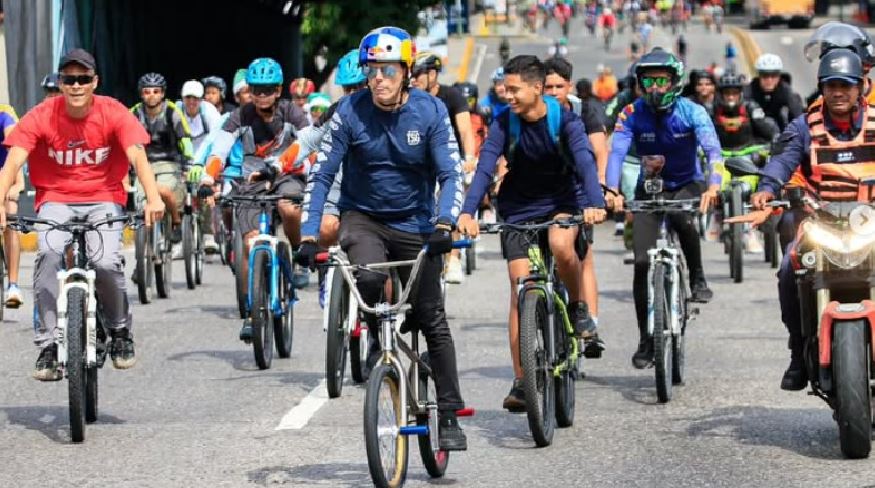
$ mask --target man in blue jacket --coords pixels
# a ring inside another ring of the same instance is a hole
[[[465,407],[459,387],[454,344],[446,318],[440,283],[443,255],[452,249],[451,233],[462,201],[461,160],[446,108],[438,99],[420,90],[407,88],[415,51],[414,41],[406,31],[393,27],[381,27],[364,37],[359,48],[359,61],[368,79],[369,88],[342,98],[328,124],[331,131],[323,138],[307,189],[308,204],[302,217],[302,245],[296,258],[302,265],[313,266],[323,210],[330,187],[342,165],[343,175],[338,205],[341,215],[339,242],[353,264],[361,264],[414,259],[426,244],[429,255],[421,267],[417,294],[413,299],[413,320],[425,336],[436,381],[439,416],[439,439],[441,450],[465,450],[468,444],[454,412]],[[386,280],[386,274],[363,270],[356,277],[363,300],[369,303],[377,302]],[[435,190],[439,183],[441,192],[435,209]],[[406,281],[410,270],[401,268],[401,278]],[[369,325],[376,331],[375,317],[369,317]]]
[[[477,170],[468,192],[459,222],[459,231],[475,237],[479,231],[478,223],[473,217],[492,180],[499,157],[505,156],[508,161],[508,170],[498,193],[498,213],[504,221],[512,224],[561,218],[583,213],[587,224],[598,223],[605,218],[604,203],[593,151],[582,122],[578,116],[565,108],[553,97],[543,96],[546,74],[546,66],[535,56],[525,55],[512,58],[505,67],[505,80],[510,109],[498,114],[481,149]],[[577,333],[587,341],[588,356],[597,357],[602,350],[596,334],[596,326],[589,316],[581,283],[582,260],[586,251],[581,228],[549,228],[548,240],[560,277],[571,298],[569,311]],[[515,291],[518,280],[530,274],[526,236],[521,232],[506,229],[502,234],[502,254],[507,261],[511,287],[509,317],[509,334],[515,379],[509,394],[504,400],[503,407],[513,412],[526,410],[522,384],[523,372],[519,355],[519,328],[518,297]]]
[[[625,107],[619,115],[613,138],[607,173],[607,186],[614,191],[618,191],[624,158],[634,142],[638,155],[663,155],[666,162],[661,174],[665,188],[664,197],[671,199],[686,199],[701,196],[701,212],[706,212],[716,199],[720,187],[722,160],[720,144],[711,119],[703,107],[683,97],[679,97],[683,75],[683,63],[668,52],[656,48],[641,58],[636,67],[637,81],[644,95]],[[659,220],[655,215],[640,214],[635,217],[633,228],[633,244],[635,259],[633,291],[640,335],[639,345],[632,359],[635,368],[642,369],[651,364],[653,353],[652,344],[647,335],[647,277],[649,265],[648,251],[655,243],[658,234]],[[694,301],[707,302],[713,297],[704,276],[699,237],[691,215],[670,217],[671,223],[678,235],[689,268],[692,297]],[[703,149],[711,168],[711,180],[707,191],[702,195],[704,179],[697,156],[699,146]],[[618,210],[622,209],[623,196],[608,196],[608,205]],[[645,199],[640,175],[635,200]]]

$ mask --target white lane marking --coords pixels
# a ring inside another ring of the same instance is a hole
[[[468,81],[476,84],[487,50],[487,45],[483,44],[477,44],[476,48],[477,50],[476,59],[474,69],[469,72]]]
[[[275,430],[298,430],[304,427],[315,414],[328,400],[326,382],[323,378],[318,385],[305,397],[282,418]]]
[[[782,36],[780,39],[781,44],[786,46],[790,46],[794,43],[794,39],[790,36]]]

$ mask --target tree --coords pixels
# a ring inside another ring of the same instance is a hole
[[[419,27],[417,16],[419,11],[438,2],[434,0],[399,0],[383,2],[372,2],[333,0],[326,0],[322,2],[307,4],[303,19],[302,34],[304,41],[304,73],[319,86],[325,82],[340,58],[350,50],[357,48],[363,36],[376,27],[390,25],[403,28],[415,37]],[[323,46],[326,48],[327,65],[319,72],[314,61],[316,55]]]

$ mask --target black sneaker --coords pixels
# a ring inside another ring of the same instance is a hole
[[[446,411],[439,413],[439,449],[447,451],[463,451],[467,450],[467,440],[462,428],[460,426],[454,412]]]
[[[251,323],[251,319],[248,318],[244,320],[243,325],[240,331],[239,335],[239,339],[247,343],[251,343],[253,335],[253,328]]]
[[[101,369],[104,365],[108,351],[105,328],[102,325],[97,328],[96,338],[97,336],[96,347],[96,359],[97,367]]]
[[[632,359],[633,366],[637,369],[643,369],[649,366],[653,363],[653,352],[652,341],[648,339],[649,340],[640,341],[636,352],[633,354]]]
[[[35,370],[33,374],[34,378],[40,381],[58,381],[62,379],[63,375],[59,368],[57,357],[57,345],[53,343],[41,349],[35,366]]]
[[[713,297],[713,293],[708,286],[704,277],[699,277],[693,281],[691,288],[692,296],[692,301],[699,303],[708,303]]]
[[[808,383],[807,372],[800,353],[798,356],[794,354],[787,369],[784,374],[781,381],[781,389],[789,391],[797,391],[805,389]]]
[[[584,302],[571,302],[569,306],[570,319],[574,328],[576,335],[582,339],[588,339],[597,335],[596,333],[597,327],[588,310],[588,305]]]
[[[594,335],[582,340],[583,349],[582,349],[584,357],[591,359],[601,358],[602,353],[605,349],[604,341],[600,339],[597,333],[592,334]]]
[[[514,379],[512,387],[509,393],[503,402],[503,407],[512,413],[520,413],[525,412],[526,408],[525,397],[522,385],[522,379]]]
[[[109,352],[115,369],[128,369],[132,367],[136,364],[136,359],[132,335],[126,327],[121,329],[110,331],[112,338]]]

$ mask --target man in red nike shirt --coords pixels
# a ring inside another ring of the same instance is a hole
[[[25,115],[3,143],[10,148],[6,162],[0,173],[0,201],[4,200],[20,168],[28,160],[31,181],[36,189],[35,205],[39,218],[62,222],[78,217],[100,220],[112,215],[122,215],[127,198],[123,183],[129,164],[133,165],[146,193],[145,219],[147,225],[163,216],[164,208],[144,149],[149,137],[134,116],[114,98],[93,95],[98,83],[93,55],[81,49],[75,49],[62,58],[58,67],[62,96],[45,100]],[[96,284],[104,317],[110,332],[109,352],[115,368],[128,369],[136,363],[121,252],[122,226],[114,224],[87,236],[87,254],[95,256]],[[56,273],[63,265],[63,249],[70,239],[69,232],[40,232],[34,279],[34,291],[41,324],[35,332],[35,341],[40,350],[34,378],[44,381],[61,380],[54,334],[57,318],[56,304],[59,288]],[[0,206],[0,227],[6,224],[5,210]]]

